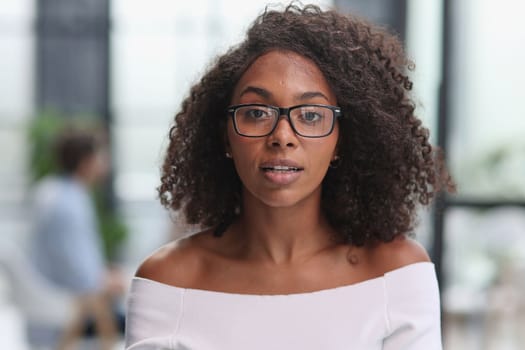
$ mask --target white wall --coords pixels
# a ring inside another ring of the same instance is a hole
[[[522,17],[525,12],[525,1],[504,0],[496,2],[489,0],[462,0],[451,3],[455,11],[454,24],[458,33],[453,39],[455,56],[453,59],[451,119],[451,164],[462,194],[466,196],[525,199],[525,90],[523,86],[525,79],[525,22]]]
[[[27,185],[27,150],[26,126],[33,114],[34,58],[34,43],[33,22],[35,14],[35,4],[33,0],[3,0],[0,9],[0,235],[17,235],[26,230],[22,207]]]

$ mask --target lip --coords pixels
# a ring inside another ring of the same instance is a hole
[[[292,160],[288,159],[274,159],[276,160],[272,160],[266,161],[261,163],[259,167],[262,169],[265,168],[269,168],[279,166],[283,166],[287,167],[296,168],[300,170],[304,170],[304,168],[298,163]]]
[[[261,163],[259,167],[263,174],[265,179],[274,184],[281,186],[288,185],[296,181],[301,175],[304,169],[300,164],[292,160],[288,159],[277,159],[266,161]],[[276,167],[281,167],[294,168],[294,170],[277,170],[273,171],[267,169]]]

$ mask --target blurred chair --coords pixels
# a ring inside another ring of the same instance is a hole
[[[54,346],[51,342],[56,342],[61,332],[74,317],[76,306],[73,297],[65,291],[54,286],[35,270],[20,246],[9,240],[2,240],[0,247],[0,268],[4,269],[11,291],[11,297],[20,310],[25,320],[28,331],[28,340],[33,349]]]

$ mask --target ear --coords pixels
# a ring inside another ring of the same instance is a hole
[[[339,143],[337,143],[335,147],[331,156],[331,161],[337,160],[339,157],[338,152],[339,154]]]
[[[226,128],[223,133],[223,140],[224,150],[227,152],[229,152],[231,149],[227,133],[227,132]]]
[[[224,127],[223,136],[223,145],[225,154],[227,154],[231,155],[231,147],[229,141],[227,129],[227,127]]]
[[[340,158],[339,152],[341,143],[342,143],[342,137],[340,129],[339,131],[338,138],[335,146],[333,152],[331,160],[333,161],[339,158]]]

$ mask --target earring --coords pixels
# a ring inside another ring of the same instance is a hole
[[[227,152],[225,152],[226,159],[227,158],[232,158],[232,157],[231,153]]]
[[[330,168],[334,169],[338,168],[341,163],[341,158],[337,155],[335,155],[331,161],[329,165]]]

